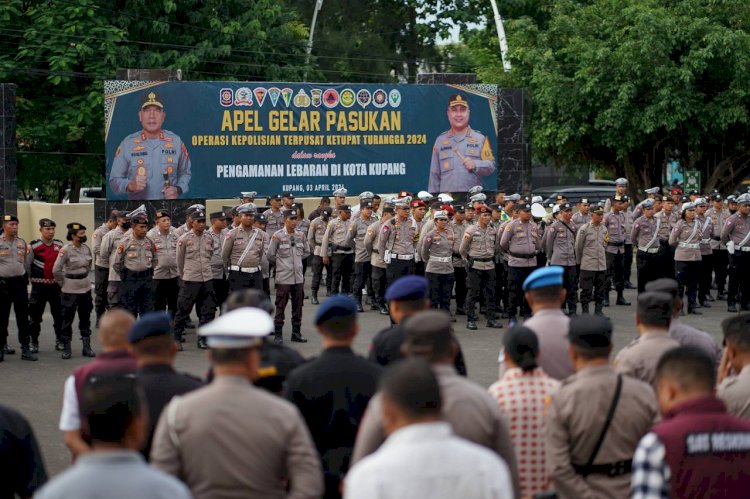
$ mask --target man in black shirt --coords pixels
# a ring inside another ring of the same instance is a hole
[[[369,401],[376,391],[382,368],[353,353],[351,346],[359,328],[357,320],[357,303],[350,295],[336,295],[326,300],[318,309],[315,319],[316,328],[321,335],[324,350],[319,357],[292,371],[287,380],[287,398],[299,408],[308,426],[322,460],[326,487],[325,498],[341,498],[341,481],[348,470],[357,430]]]
[[[153,434],[162,411],[174,396],[181,395],[204,386],[201,380],[192,376],[176,372],[172,365],[178,348],[174,338],[170,315],[167,311],[145,313],[130,329],[128,338],[138,365],[137,376],[144,390],[148,406],[149,416],[149,428],[146,443],[142,453],[147,460],[149,459]]]
[[[31,497],[40,486],[46,482],[47,475],[39,447],[31,427],[26,419],[19,413],[8,407],[0,405],[0,469],[4,478],[0,482],[0,499],[12,499],[17,496],[22,498]]]

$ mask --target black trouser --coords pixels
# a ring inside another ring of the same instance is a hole
[[[362,262],[355,262],[355,275],[354,284],[352,292],[356,300],[357,299],[361,299],[362,291],[365,287],[369,276],[370,276],[372,268],[370,261],[366,261]]]
[[[624,253],[612,253],[606,252],[607,274],[607,292],[611,289],[613,285],[618,294],[619,295],[624,289]]]
[[[332,286],[332,279],[333,275],[331,262],[327,265],[323,265],[322,257],[313,255],[309,256],[312,276],[311,287],[312,291],[317,292],[319,289],[322,278],[323,267],[326,269],[326,289],[330,290]]]
[[[175,315],[177,307],[177,299],[179,290],[178,277],[165,279],[153,279],[154,293],[154,310],[159,311],[168,310],[173,317]]]
[[[467,285],[467,272],[465,267],[454,267],[454,273],[455,291],[457,311],[465,311],[465,303],[468,290]]]
[[[354,253],[334,253],[331,258],[333,274],[332,292],[335,294],[339,293],[350,294],[352,290],[354,271]]]
[[[685,290],[687,287],[688,310],[695,308],[700,272],[701,261],[674,261],[675,273],[679,286],[679,296],[682,298],[685,294]]]
[[[594,301],[598,310],[601,307],[606,293],[606,284],[607,280],[605,271],[599,271],[581,270],[579,279],[580,293],[580,301],[583,307],[588,307],[590,302]]]
[[[713,252],[713,267],[715,283],[719,294],[724,294],[726,287],[726,281],[728,272],[729,260],[729,255],[727,250],[715,250]]]
[[[72,331],[73,323],[76,313],[78,314],[79,328],[81,338],[89,338],[91,335],[91,322],[90,317],[93,306],[91,291],[79,294],[67,293],[62,293],[61,301],[62,311],[62,321],[61,340],[69,343],[72,339]]]
[[[487,270],[480,270],[472,268],[468,270],[468,294],[466,302],[466,314],[469,321],[477,321],[476,304],[481,294],[486,298],[485,304],[487,321],[495,320],[495,268]]]
[[[527,317],[531,315],[531,310],[524,296],[522,285],[525,280],[537,267],[518,267],[508,266],[508,297],[509,307],[507,311],[510,319],[515,319],[519,309],[522,316]]]
[[[507,306],[507,300],[503,301],[507,296],[506,290],[507,286],[507,273],[505,265],[503,261],[495,264],[496,285],[495,290],[495,309],[497,310],[501,308],[501,302]]]
[[[151,274],[147,272],[134,273],[124,269],[121,278],[119,296],[119,306],[124,309],[130,311],[136,318],[148,312],[153,311],[154,301],[153,287]]]
[[[174,334],[177,339],[181,338],[187,325],[192,308],[196,306],[199,319],[199,325],[203,325],[213,320],[215,316],[215,300],[213,286],[213,281],[202,282],[188,281],[182,281],[177,300],[177,310],[175,316]]]
[[[109,268],[105,267],[96,266],[94,273],[95,286],[94,293],[94,306],[98,320],[105,311],[106,311],[108,303],[107,291]]]
[[[675,249],[666,242],[660,242],[659,252],[660,260],[660,278],[668,278],[675,279],[674,266],[674,261]]]
[[[566,290],[566,299],[563,308],[571,312],[576,311],[577,295],[577,283],[578,279],[577,275],[578,271],[577,266],[573,265],[574,266],[562,266],[563,272],[563,286]]]
[[[451,294],[454,282],[454,274],[442,274],[427,272],[425,275],[429,284],[430,299],[432,308],[440,309],[450,313],[450,306]]]
[[[420,261],[421,262],[415,262],[414,269],[414,273],[415,275],[424,276],[425,274],[426,265],[425,263]]]
[[[658,279],[663,273],[660,267],[663,263],[663,258],[657,253],[649,253],[639,250],[636,257],[637,275],[638,280],[637,285],[638,293],[641,293],[645,291],[645,285],[649,282]]]
[[[230,270],[229,275],[228,284],[230,292],[232,292],[243,289],[253,289],[264,290],[262,270],[258,270],[257,272],[251,273]]]
[[[748,272],[750,272],[750,253],[740,251],[736,251],[733,255],[729,255],[729,277],[728,296],[727,301],[729,306],[738,302],[744,307],[747,307],[750,302],[750,278],[748,278]]]
[[[387,286],[386,273],[386,269],[377,266],[373,266],[371,271],[373,290],[373,299],[376,305],[381,306],[385,306],[385,301],[384,297]]]
[[[308,269],[308,264],[309,256],[302,259],[303,278],[303,280],[306,273],[307,267]]]
[[[276,329],[281,329],[285,321],[285,309],[291,297],[292,313],[292,318],[291,322],[294,329],[300,329],[302,321],[302,312],[304,296],[304,284],[275,284],[276,291],[274,324]]]
[[[28,300],[26,279],[23,275],[18,277],[0,277],[0,347],[4,347],[7,343],[9,318],[11,305],[13,305],[15,313],[19,344],[23,347],[28,348],[30,339],[28,328]]]
[[[625,282],[631,282],[632,266],[633,256],[633,252],[634,246],[631,244],[625,244],[624,248],[623,267],[623,274]]]
[[[701,257],[702,257],[699,268],[698,299],[702,303],[706,301],[706,299],[710,294],[712,277],[713,267],[713,253],[709,254],[702,254]]]
[[[53,327],[57,341],[61,340],[62,321],[61,304],[61,287],[57,284],[52,284],[32,283],[29,301],[29,335],[32,342],[38,344],[45,306],[48,302],[50,307],[50,311],[53,318]]]
[[[391,286],[394,281],[403,276],[414,274],[414,260],[402,260],[393,258],[387,265],[386,269],[387,285]]]
[[[229,284],[227,280],[223,278],[216,278],[212,279],[214,295],[215,306],[220,307],[223,305],[227,298],[229,291]]]

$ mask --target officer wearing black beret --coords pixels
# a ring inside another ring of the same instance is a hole
[[[56,342],[55,349],[60,351],[62,320],[60,299],[61,295],[60,287],[55,281],[52,271],[59,252],[63,247],[63,242],[55,238],[56,224],[52,219],[42,218],[39,222],[40,238],[30,242],[32,262],[29,269],[30,273],[31,291],[29,299],[29,321],[30,349],[32,353],[39,353],[39,339],[45,306],[49,302],[50,312],[52,316]]]

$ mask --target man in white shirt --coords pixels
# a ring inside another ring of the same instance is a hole
[[[441,420],[441,393],[437,378],[427,362],[423,359],[411,358],[396,365],[387,371],[382,378],[380,388],[382,395],[382,421],[388,439],[376,452],[364,458],[351,469],[345,480],[344,499],[372,499],[428,497],[432,499],[446,499],[465,498],[480,499],[513,498],[513,488],[508,467],[494,452],[454,435],[450,424]]]

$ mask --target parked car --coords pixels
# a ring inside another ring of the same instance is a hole
[[[107,196],[104,191],[101,187],[81,187],[79,193],[79,203],[94,203],[94,199],[103,199]],[[66,189],[66,192],[62,204],[70,204],[70,189]]]
[[[579,203],[581,199],[587,199],[591,205],[611,197],[615,195],[615,185],[582,185],[580,186],[555,186],[540,188],[533,191],[534,195],[538,195],[544,197],[543,205],[547,206],[551,204],[555,204],[556,196],[560,194],[565,195],[571,204]]]

